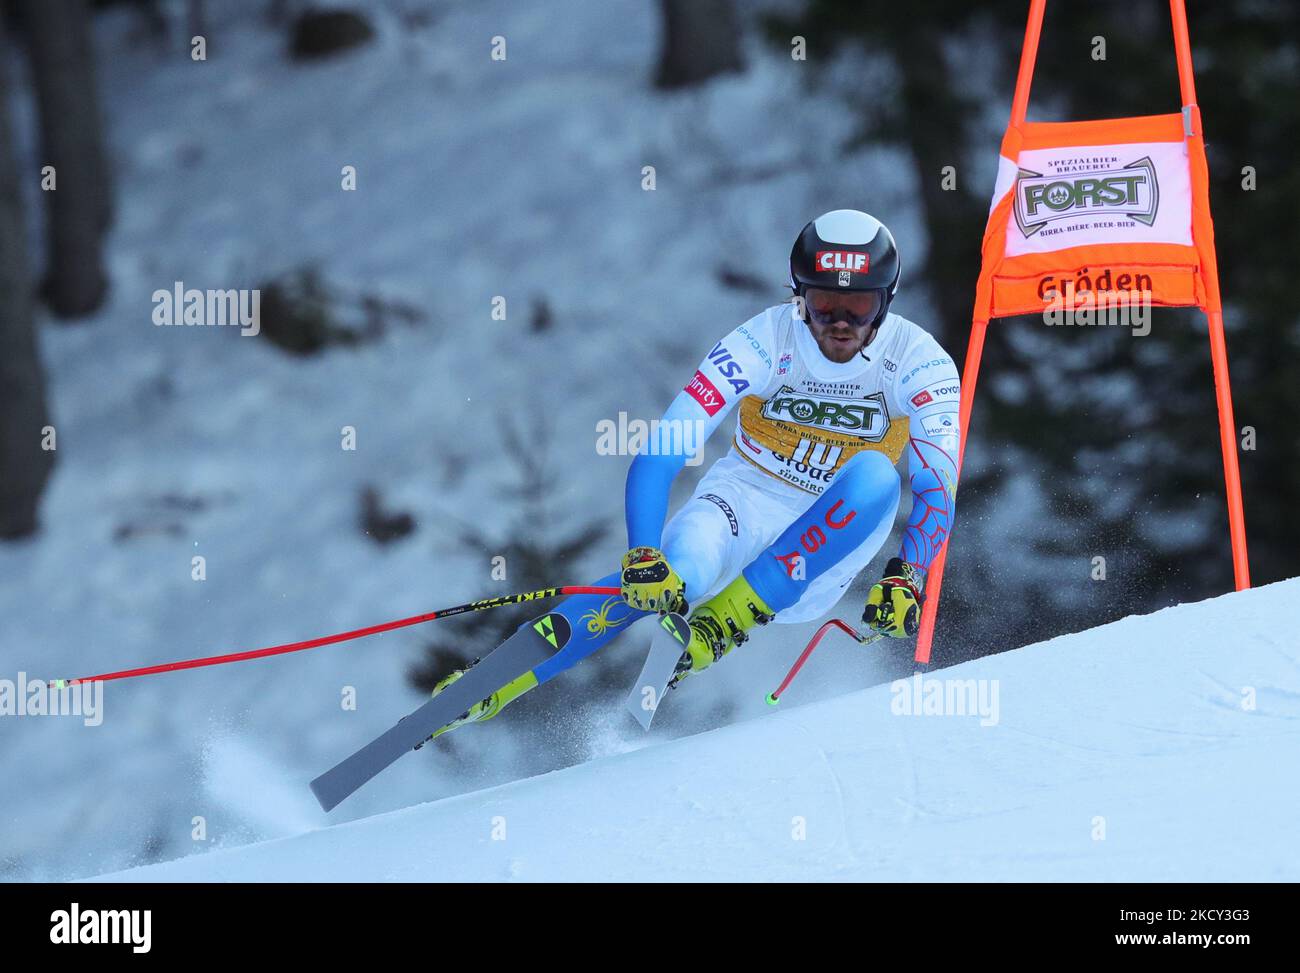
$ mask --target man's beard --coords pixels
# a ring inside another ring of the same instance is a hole
[[[843,337],[848,337],[856,340],[848,342],[832,341],[832,334],[830,330],[823,331],[820,336],[814,334],[815,339],[822,354],[830,361],[841,364],[849,361],[865,347],[865,339],[859,339],[856,333],[851,329]]]

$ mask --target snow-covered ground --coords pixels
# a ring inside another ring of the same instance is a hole
[[[378,32],[374,43],[339,59],[305,67],[286,60],[284,36],[264,25],[262,0],[209,4],[208,61],[140,39],[129,11],[100,14],[96,40],[117,191],[109,305],[90,322],[41,328],[59,449],[37,539],[0,546],[0,676],[64,677],[306,638],[516,589],[491,576],[488,553],[465,549],[459,525],[475,524],[494,538],[518,527],[508,491],[518,482],[501,430],[545,420],[557,482],[538,536],[561,535],[593,517],[609,527],[605,542],[549,580],[582,583],[607,572],[620,554],[624,457],[596,455],[596,423],[619,415],[654,419],[719,336],[780,297],[791,234],[813,213],[846,204],[884,211],[917,260],[924,245],[906,159],[893,147],[867,147],[815,166],[817,151],[852,130],[839,85],[809,89],[801,66],[754,40],[748,72],[678,96],[651,91],[658,28],[653,5],[587,0],[522,4],[498,0],[439,3],[429,24],[403,23],[393,2],[368,4]],[[187,854],[202,818],[208,849],[297,833],[325,822],[303,782],[420,702],[404,677],[432,632],[410,629],[341,648],[107,686],[103,726],[39,718],[0,721],[0,878],[71,878]],[[249,287],[305,263],[346,296],[367,292],[420,307],[424,322],[391,325],[379,341],[299,360],[230,328],[155,328],[151,293],[178,280],[194,288]],[[405,762],[339,810],[342,817],[372,814],[534,773],[538,760],[505,722]],[[758,713],[803,632],[782,630],[788,642],[759,638],[657,730],[661,736]],[[381,548],[357,529],[358,491],[369,482],[420,524],[412,536]],[[803,684],[811,699],[872,684],[889,674],[862,657],[836,656]],[[614,711],[601,726],[563,726],[577,759],[646,745]],[[12,84],[19,151],[36,172],[31,105]],[[531,301],[546,300],[555,323],[542,335],[527,326]],[[757,276],[760,293],[723,286],[722,269]],[[899,309],[925,321],[924,295],[912,287]],[[625,638],[605,655],[626,661],[642,647]],[[340,190],[342,166],[357,167],[357,192]],[[508,38],[507,61],[489,58],[495,35]],[[342,427],[357,429],[357,451],[340,450]],[[490,317],[495,295],[507,297],[507,321]],[[643,166],[656,166],[657,189],[642,190]],[[191,580],[194,556],[206,558],[206,581]],[[340,707],[345,686],[356,690],[356,711]],[[565,677],[587,679],[599,657]],[[440,622],[443,637],[470,623]],[[40,201],[30,179],[32,224]]]
[[[1300,579],[1117,622],[909,680],[799,706],[797,682],[781,712],[541,776],[296,836],[103,876],[114,881],[885,880],[1300,881],[1300,816],[1296,813],[1300,760],[1300,640],[1295,636]],[[944,680],[959,680],[972,704],[959,716],[955,694],[939,716],[923,703]],[[906,712],[902,700],[922,699],[921,715]],[[854,646],[828,644],[820,653],[851,653]]]

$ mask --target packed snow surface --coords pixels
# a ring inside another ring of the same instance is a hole
[[[1300,879],[1300,650],[1295,633],[1300,579],[1164,610],[821,702],[799,706],[796,681],[779,712],[501,786],[271,841],[204,854],[105,876],[124,881],[874,880],[1293,881]],[[681,689],[681,693],[708,693],[707,675]],[[828,642],[818,653],[855,651]],[[383,774],[368,787],[384,788]]]

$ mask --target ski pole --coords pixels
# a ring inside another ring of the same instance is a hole
[[[837,628],[845,632],[862,645],[869,645],[882,637],[883,633],[877,632],[867,635],[863,635],[839,619],[831,619],[819,628],[789,671],[777,689],[766,697],[766,702],[770,705],[776,705],[779,701],[781,694],[786,690],[826,633],[833,628]]]
[[[500,596],[464,604],[449,608],[303,641],[233,653],[179,661],[65,680],[54,680],[56,687],[61,688],[87,682],[97,682],[138,677],[171,671],[218,665],[283,654],[356,639],[467,612],[473,612],[561,595],[592,594],[619,595],[621,590],[616,587],[584,586],[562,586]]]

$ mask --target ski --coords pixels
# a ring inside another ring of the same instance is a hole
[[[671,613],[661,617],[644,664],[637,681],[627,699],[626,706],[645,730],[649,730],[657,707],[662,700],[679,661],[691,639],[691,630],[686,620],[679,614]]]
[[[408,751],[418,749],[434,732],[507,683],[539,665],[566,645],[572,633],[568,619],[557,613],[547,613],[521,627],[518,631],[466,671],[464,675],[387,731],[312,781],[310,787],[324,810],[328,812]]]

